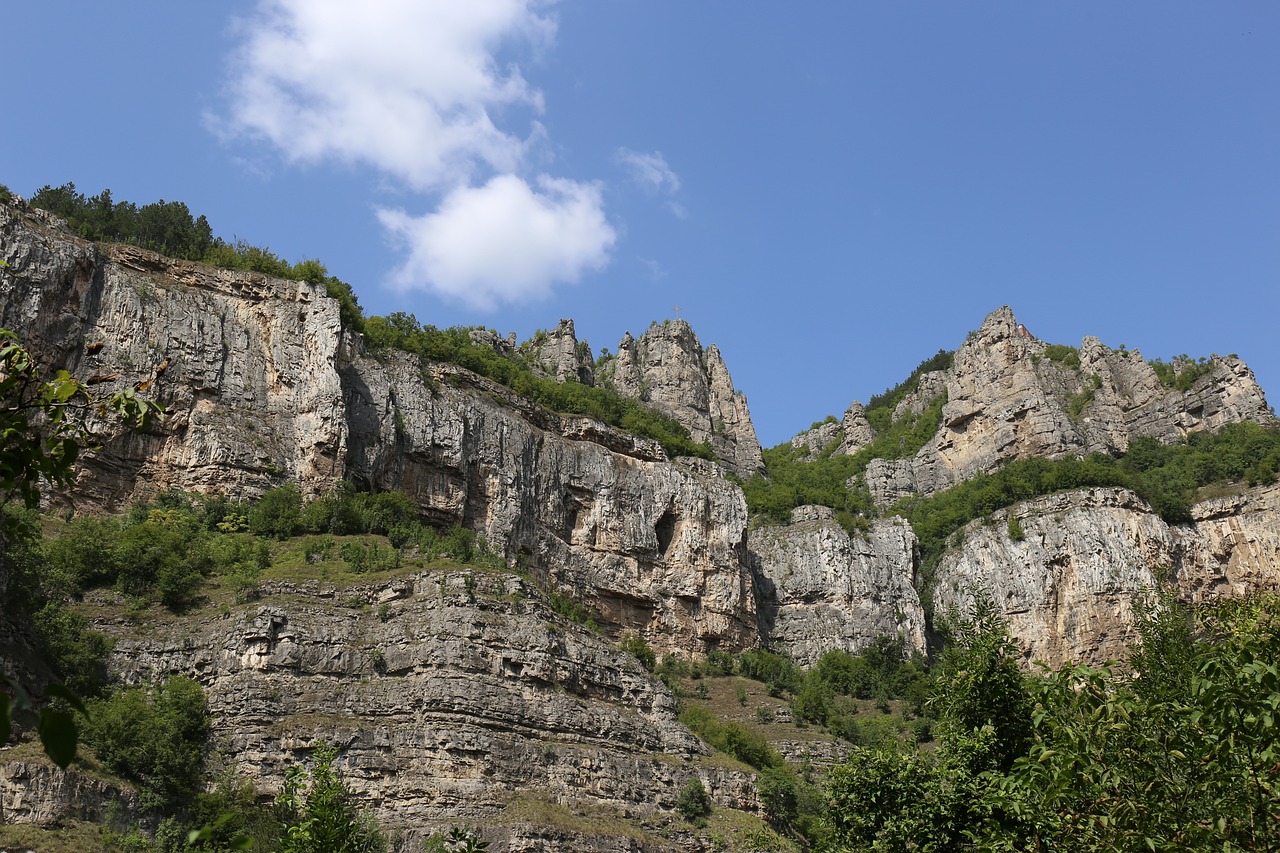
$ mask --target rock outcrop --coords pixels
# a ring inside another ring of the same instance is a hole
[[[917,538],[901,518],[878,519],[851,535],[825,507],[800,507],[789,526],[750,528],[744,494],[725,471],[748,478],[763,466],[746,404],[715,346],[704,348],[684,321],[656,324],[638,339],[628,336],[598,372],[569,320],[525,345],[478,329],[471,338],[561,381],[604,383],[677,419],[721,460],[669,459],[660,445],[585,417],[559,415],[467,370],[392,351],[368,352],[322,287],[172,260],[130,246],[97,246],[74,237],[56,220],[18,204],[0,204],[0,327],[13,328],[50,369],[67,369],[105,393],[137,386],[168,410],[164,422],[141,434],[103,427],[105,444],[84,459],[76,507],[110,509],[169,488],[250,496],[293,481],[311,497],[346,481],[371,490],[402,490],[436,526],[464,525],[500,548],[511,570],[423,570],[368,585],[276,584],[261,601],[158,619],[143,630],[108,596],[90,608],[117,641],[114,665],[134,683],[179,672],[200,679],[214,703],[216,727],[241,770],[268,793],[280,784],[284,767],[323,741],[342,745],[344,769],[365,804],[410,842],[461,817],[497,826],[506,850],[691,850],[698,843],[673,831],[617,837],[519,817],[549,807],[660,823],[688,778],[701,777],[719,805],[759,815],[752,776],[703,760],[703,746],[675,720],[673,698],[633,660],[595,634],[557,620],[542,602],[550,591],[572,596],[614,637],[633,630],[659,652],[690,656],[767,644],[809,664],[831,648],[859,652],[883,635],[899,635],[912,650],[924,647],[926,593],[939,614],[988,594],[1005,615],[1025,656],[1054,663],[1122,657],[1134,637],[1134,598],[1167,577],[1191,600],[1280,588],[1280,486],[1265,486],[1199,503],[1192,524],[1170,527],[1127,490],[1091,489],[1042,497],[969,524],[936,566],[936,589],[923,591]],[[1215,356],[1183,390],[1167,387],[1139,353],[1112,350],[1088,337],[1077,350],[1038,342],[1005,308],[994,312],[956,353],[949,368],[920,375],[895,408],[895,419],[942,405],[938,432],[910,459],[871,461],[863,477],[877,503],[938,492],[1010,459],[1122,451],[1139,435],[1166,441],[1243,420],[1274,420],[1244,362]],[[6,815],[37,823],[58,809],[90,816],[112,792],[15,761],[0,761],[0,794]],[[792,442],[805,455],[858,452],[876,438],[864,408],[857,404]]]
[[[532,409],[522,413],[518,396],[480,377],[443,365],[426,375],[410,357],[394,354],[378,359],[359,357],[346,369],[352,436],[346,467],[352,481],[379,489],[405,491],[438,525],[462,524],[473,529],[594,610],[612,628],[637,630],[659,649],[698,653],[711,646],[742,647],[753,642],[755,631],[753,579],[745,560],[747,509],[741,490],[721,477],[718,466],[696,459],[667,463],[660,448],[582,418],[560,418]]]
[[[506,850],[521,850],[520,837],[554,833],[555,849],[588,853],[621,842],[604,827],[592,835],[529,825],[521,807],[526,802],[611,815],[615,827],[624,815],[642,841],[645,822],[661,826],[688,779],[701,779],[717,806],[756,814],[761,810],[752,775],[703,760],[707,748],[676,720],[675,699],[633,658],[594,633],[554,616],[528,581],[513,573],[480,569],[418,572],[375,584],[342,587],[315,581],[266,585],[259,600],[160,620],[122,618],[125,605],[99,593],[100,628],[116,640],[111,666],[128,684],[147,684],[178,673],[198,679],[209,699],[215,738],[236,772],[267,796],[280,790],[286,768],[303,762],[314,747],[339,746],[342,775],[387,834],[398,837],[397,851],[419,850],[427,834],[459,824],[483,824],[488,838],[504,837]],[[69,777],[25,763],[4,762],[0,752],[0,786],[7,821],[40,822],[55,801],[77,802],[90,820],[111,798],[99,782],[71,775],[83,791],[46,791]],[[656,834],[630,850],[678,850]]]
[[[761,633],[772,644],[802,665],[811,665],[828,650],[839,649],[856,654],[870,647],[880,636],[901,637],[907,649],[925,651],[924,615],[916,587],[918,543],[908,524],[900,518],[876,519],[866,533],[852,536],[835,521],[834,512],[826,507],[801,507],[794,511],[792,524],[785,527],[759,527],[751,532],[749,542],[759,573]]]
[[[619,344],[617,353],[601,368],[600,376],[627,397],[644,402],[669,415],[687,428],[695,442],[707,442],[726,467],[740,477],[750,477],[763,467],[760,445],[751,420],[745,396],[735,391],[728,371],[718,349],[714,344],[704,350],[688,323],[677,319],[654,324],[638,340],[627,333]]]
[[[976,595],[986,595],[1008,619],[1011,632],[1029,661],[1042,660],[1056,667],[1072,661],[1095,663],[1125,658],[1136,637],[1134,602],[1150,596],[1163,582],[1173,582],[1184,598],[1201,601],[1280,588],[1280,485],[1253,488],[1238,496],[1208,500],[1193,507],[1193,524],[1170,526],[1128,490],[1098,488],[1055,494],[1024,503],[971,523],[962,532],[963,543],[949,550],[940,561],[933,601],[936,614],[970,612]]]
[[[882,460],[866,476],[875,502],[887,506],[906,494],[932,494],[994,468],[1006,460],[1123,451],[1134,437],[1145,436],[1168,442],[1200,430],[1214,430],[1238,421],[1274,421],[1264,396],[1247,366],[1237,358],[1212,356],[1208,370],[1185,391],[1163,386],[1153,369],[1137,351],[1111,350],[1094,338],[1086,338],[1080,348],[1052,347],[1033,337],[1006,306],[992,313],[956,352],[951,368],[922,375],[915,390],[899,402],[894,417],[921,412],[943,392],[947,395],[939,431],[912,459]]]
[[[255,494],[288,479],[315,493],[342,479],[347,431],[336,359],[342,343],[338,306],[321,286],[211,268],[122,245],[98,246],[69,236],[44,216],[0,204],[0,255],[10,266],[0,273],[0,326],[19,330],[26,344],[52,368],[64,368],[106,394],[145,382],[145,394],[166,408],[165,422],[147,434],[117,430],[85,466],[77,497],[89,506],[116,506],[139,492],[152,493],[170,488]]]
[[[558,381],[575,381],[587,385],[594,385],[594,363],[590,348],[586,341],[578,341],[572,319],[562,319],[555,330],[538,332],[531,340],[522,345],[521,351],[542,374]]]

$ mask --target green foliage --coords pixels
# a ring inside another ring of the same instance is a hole
[[[32,618],[38,648],[42,657],[66,687],[77,695],[86,698],[99,695],[107,681],[107,660],[112,647],[110,639],[93,629],[87,619],[71,610],[60,601],[48,601]]]
[[[426,839],[424,853],[480,853],[489,849],[489,842],[482,839],[477,830],[453,826],[447,835],[442,833],[434,833]]]
[[[691,702],[679,713],[679,720],[709,745],[757,769],[781,766],[781,758],[769,745],[765,738],[733,720],[724,721],[716,717],[714,713],[704,706]]]
[[[950,643],[940,663],[933,704],[941,719],[941,745],[933,754],[890,748],[856,748],[846,763],[831,772],[828,783],[827,822],[843,849],[906,850],[950,850],[968,846],[972,825],[989,823],[996,809],[992,795],[994,774],[1005,771],[1028,750],[1032,720],[1030,700],[1005,626],[986,602],[980,602],[974,620],[956,621],[950,628]]]
[[[826,449],[816,460],[803,460],[806,450],[785,443],[764,451],[765,474],[754,476],[742,486],[751,512],[780,524],[789,522],[791,509],[808,504],[828,506],[850,515],[845,527],[852,532],[852,515],[870,515],[873,511],[870,495],[859,481],[868,464],[875,458],[891,459],[906,458],[912,456],[935,435],[941,423],[941,413],[947,397],[943,394],[935,398],[925,410],[918,414],[909,412],[894,421],[885,420],[874,441],[853,455],[833,454],[834,447]],[[891,413],[890,409],[884,408],[877,411]],[[850,481],[856,481],[857,485],[850,487]]]
[[[583,626],[596,633],[601,633],[602,631],[595,618],[595,614],[582,604],[570,596],[554,589],[546,592],[547,602],[553,611],[563,618]]]
[[[537,376],[520,357],[498,353],[492,346],[472,342],[470,327],[454,327],[443,330],[421,325],[413,315],[397,312],[384,317],[370,317],[365,326],[366,341],[371,349],[392,348],[415,354],[425,360],[455,364],[493,380],[537,404],[557,412],[588,416],[635,434],[658,441],[669,456],[693,456],[708,459],[715,458],[708,445],[693,443],[687,430],[675,420],[624,397],[609,387],[585,385],[574,381],[561,382]]]
[[[704,825],[706,818],[710,816],[712,809],[710,797],[701,779],[697,778],[690,778],[682,788],[677,798],[676,809],[685,819],[697,825]]]
[[[278,816],[285,828],[281,853],[383,853],[387,848],[386,840],[371,819],[359,809],[335,765],[336,751],[328,746],[316,750],[310,772],[299,766],[288,768],[284,785],[276,800]]]
[[[1034,746],[1001,783],[1000,802],[1022,819],[1017,828],[1022,836],[1047,849],[1068,845],[1079,850],[1154,849],[1271,850],[1280,834],[1280,796],[1273,779],[1280,752],[1277,716],[1280,705],[1280,630],[1274,596],[1193,613],[1170,596],[1163,599],[1143,624],[1143,649],[1131,660],[1139,675],[1136,679],[1107,668],[1078,667],[1047,675],[1039,684]]]
[[[199,685],[187,678],[173,677],[153,691],[131,689],[89,704],[90,719],[85,736],[101,761],[113,771],[138,784],[144,807],[174,813],[184,809],[202,789],[205,756],[210,730],[207,702]]]
[[[827,783],[826,820],[838,850],[919,851],[946,851],[970,848],[971,826],[990,820],[990,780],[972,765],[970,756],[987,752],[990,731],[955,737],[934,754],[906,753],[891,749],[855,747],[846,763],[831,770]],[[975,849],[1010,849],[979,846]]]
[[[1079,348],[1073,346],[1054,344],[1046,345],[1044,357],[1074,370],[1080,370]]]
[[[1166,362],[1155,358],[1148,362],[1164,387],[1184,392],[1189,390],[1198,379],[1212,371],[1214,362],[1204,357],[1195,359],[1185,354],[1181,354]]]
[[[779,695],[783,692],[794,692],[802,682],[804,675],[794,662],[787,658],[764,649],[751,649],[737,656],[737,674],[769,685],[771,695]]]
[[[249,530],[256,535],[279,539],[285,539],[302,532],[302,499],[300,490],[296,484],[290,483],[265,492],[253,505],[248,514]]]
[[[947,645],[936,668],[937,690],[935,709],[942,722],[944,738],[990,731],[989,754],[981,757],[984,767],[1006,772],[1019,757],[1025,755],[1031,741],[1032,703],[1026,682],[1020,668],[1018,655],[1003,619],[989,600],[979,597],[971,617],[962,621],[950,617],[942,627],[947,639]]]
[[[935,355],[921,362],[904,381],[880,394],[871,397],[866,408],[869,420],[873,411],[885,411],[891,414],[899,402],[918,387],[920,378],[927,373],[949,369],[954,361],[954,352],[940,349]]]
[[[654,672],[656,667],[656,655],[643,636],[633,630],[622,633],[619,643],[620,648],[637,659],[647,671]]]
[[[1096,395],[1096,389],[1091,385],[1081,391],[1068,396],[1066,401],[1068,414],[1073,423],[1079,423],[1084,411],[1093,401]]]
[[[1097,452],[1083,459],[1031,459],[1010,461],[994,473],[978,475],[940,494],[901,502],[894,510],[907,517],[921,544],[923,573],[928,587],[934,568],[952,534],[970,521],[1034,497],[1060,491],[1099,486],[1125,487],[1139,494],[1167,523],[1182,523],[1191,520],[1190,508],[1200,487],[1239,480],[1252,484],[1273,482],[1280,467],[1280,429],[1249,422],[1229,425],[1216,433],[1196,432],[1177,444],[1163,445],[1150,438],[1135,438],[1126,455],[1118,459]]]
[[[104,398],[93,397],[88,387],[65,371],[58,371],[50,378],[43,378],[37,362],[10,330],[0,328],[0,564],[4,561],[5,540],[20,532],[15,526],[20,518],[7,509],[12,500],[32,510],[39,505],[41,482],[62,488],[73,482],[75,461],[86,446],[92,446],[95,438],[88,426],[88,417],[111,411],[124,422],[140,429],[162,413],[160,407],[138,398],[132,389]]]
[[[936,705],[942,714],[941,744],[934,754],[860,750],[829,776],[827,819],[842,849],[1122,850],[1272,850],[1280,831],[1280,794],[1275,785],[1275,768],[1280,762],[1280,602],[1272,595],[1193,612],[1169,594],[1140,607],[1142,644],[1130,661],[1133,672],[1079,666],[1029,679],[1020,674],[1003,628],[987,609],[958,629],[942,661]]]
[[[1011,513],[1008,517],[1006,527],[1011,541],[1017,542],[1024,541],[1026,534],[1019,518]]]

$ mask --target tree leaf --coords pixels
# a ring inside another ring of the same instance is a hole
[[[75,757],[78,737],[77,728],[71,713],[47,707],[40,711],[38,726],[39,735],[47,755],[58,766],[65,769]]]

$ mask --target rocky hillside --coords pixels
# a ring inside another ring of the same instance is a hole
[[[709,761],[706,747],[676,720],[671,693],[611,642],[633,633],[659,653],[688,657],[767,646],[807,666],[833,648],[857,653],[887,635],[923,651],[933,628],[927,617],[986,595],[1004,612],[1029,662],[1117,658],[1133,638],[1133,596],[1169,580],[1189,599],[1280,587],[1280,493],[1275,486],[1234,484],[1192,506],[1189,522],[1169,525],[1133,492],[1110,487],[1059,491],[989,513],[955,532],[925,578],[918,532],[887,508],[900,498],[936,495],[1014,460],[1123,453],[1139,436],[1167,443],[1234,423],[1275,421],[1246,364],[1217,355],[1172,385],[1142,356],[1086,338],[1077,349],[1037,341],[1005,307],[991,314],[940,370],[919,374],[886,414],[853,403],[845,415],[792,440],[801,456],[852,456],[873,445],[885,424],[938,411],[937,430],[907,458],[871,458],[861,478],[879,511],[843,525],[830,507],[800,506],[786,525],[751,517],[740,482],[765,470],[746,403],[715,346],[704,347],[683,320],[657,324],[598,363],[570,320],[524,344],[479,331],[475,341],[554,380],[610,389],[678,420],[717,459],[670,458],[661,445],[587,417],[554,412],[466,368],[365,345],[321,286],[205,267],[123,245],[97,245],[75,238],[56,220],[16,202],[0,208],[0,327],[14,329],[50,370],[65,368],[103,391],[138,386],[167,409],[164,422],[141,434],[104,425],[106,443],[86,460],[70,504],[79,512],[118,508],[168,489],[253,497],[289,482],[314,498],[347,481],[362,490],[405,492],[428,523],[474,529],[503,554],[506,572],[408,571],[367,584],[275,584],[260,601],[138,623],[111,600],[90,603],[97,626],[118,638],[113,668],[131,683],[180,672],[200,680],[237,764],[269,792],[279,786],[284,765],[320,741],[339,743],[360,797],[409,842],[459,816],[504,826],[503,849],[664,850],[704,843],[659,830],[685,780],[702,778],[718,804],[760,819],[751,773]],[[6,822],[48,820],[58,802],[89,815],[104,799],[101,789],[6,761],[0,750],[0,789]],[[546,605],[549,594],[564,595],[594,615],[604,636],[556,620]],[[583,830],[583,814],[609,817],[609,839]]]
[[[909,459],[876,459],[866,470],[866,483],[876,503],[885,507],[906,496],[934,494],[1012,459],[1124,452],[1135,437],[1144,436],[1171,443],[1191,433],[1245,421],[1269,422],[1275,419],[1247,364],[1233,356],[1212,356],[1185,389],[1167,385],[1137,350],[1112,350],[1093,337],[1086,337],[1078,348],[1049,344],[1034,337],[1007,306],[991,313],[956,352],[949,369],[925,373],[893,409],[893,420],[922,412],[941,401],[941,421],[935,435]],[[877,438],[862,404],[855,400],[840,423],[826,423],[792,441],[816,451],[838,440],[838,452],[853,455]]]

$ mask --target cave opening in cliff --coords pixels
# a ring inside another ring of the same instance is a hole
[[[664,558],[674,538],[676,519],[675,515],[671,510],[667,510],[659,519],[655,527],[655,535],[657,539],[659,556]]]

